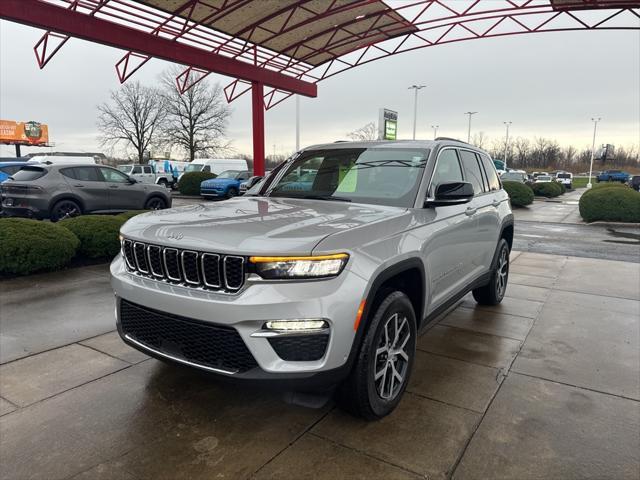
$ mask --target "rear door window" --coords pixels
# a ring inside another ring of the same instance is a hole
[[[496,191],[500,189],[500,182],[493,161],[486,155],[482,154],[480,157],[484,166],[485,171],[487,176],[489,188],[490,191]]]
[[[17,181],[30,181],[38,179],[46,175],[47,173],[47,169],[40,167],[25,166],[20,170],[11,176]]]
[[[466,181],[472,184],[474,190],[474,194],[477,195],[485,192],[483,175],[475,153],[467,150],[459,150],[460,157]]]

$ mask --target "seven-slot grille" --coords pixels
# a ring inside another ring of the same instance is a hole
[[[208,289],[235,292],[243,286],[246,272],[244,256],[221,255],[147,244],[126,239],[122,243],[122,252],[128,269],[140,274],[169,282]]]

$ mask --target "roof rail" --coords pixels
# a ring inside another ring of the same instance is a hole
[[[439,137],[435,138],[435,141],[445,140],[450,141],[454,141],[462,143],[469,144],[468,142],[462,141],[462,140],[450,137]]]

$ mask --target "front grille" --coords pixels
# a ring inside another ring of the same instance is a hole
[[[144,276],[172,283],[218,291],[235,292],[241,289],[244,284],[246,275],[246,262],[244,257],[231,255],[227,256],[146,244],[125,239],[122,243],[122,253],[128,270]]]
[[[161,312],[137,305],[125,300],[120,300],[120,321],[123,334],[151,349],[196,365],[225,371],[231,373],[243,373],[258,366],[239,334],[234,328],[208,324],[199,321]]]
[[[329,338],[329,334],[316,334],[312,335],[286,336],[268,338],[269,343],[280,358],[287,361],[312,361],[321,359],[324,355],[326,350]]]

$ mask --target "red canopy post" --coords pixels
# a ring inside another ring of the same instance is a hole
[[[265,150],[264,127],[264,117],[263,84],[258,82],[252,82],[252,117],[253,139],[253,174],[259,176],[264,176],[265,170]]]

